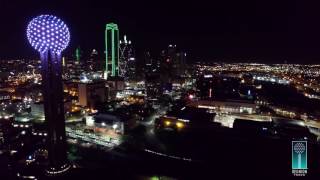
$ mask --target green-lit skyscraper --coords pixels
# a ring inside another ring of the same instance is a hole
[[[81,50],[79,45],[76,49],[75,53],[76,61],[79,62],[81,57]]]
[[[104,77],[106,79],[110,76],[114,77],[119,75],[119,66],[118,68],[119,62],[119,30],[117,24],[113,23],[110,23],[106,24],[105,36],[106,56],[105,68]]]

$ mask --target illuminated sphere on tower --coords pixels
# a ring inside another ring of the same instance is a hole
[[[60,54],[68,45],[70,40],[70,33],[68,28],[64,22],[62,20],[55,16],[49,15],[40,15],[31,20],[27,27],[27,37],[29,42],[32,46],[36,50],[41,53],[48,51],[48,50],[54,53]]]
[[[48,134],[47,138],[48,162],[47,166],[45,170],[46,175],[53,176],[67,172],[71,167],[67,157],[66,142],[65,123],[64,102],[62,78],[62,71],[61,54],[63,50],[67,48],[70,40],[70,33],[68,27],[62,20],[55,16],[51,15],[41,15],[32,19],[27,26],[27,38],[33,48],[39,52],[41,61],[42,91],[45,119],[47,126],[47,130]]]

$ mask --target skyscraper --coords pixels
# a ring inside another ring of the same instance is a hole
[[[124,78],[127,81],[132,80],[135,78],[136,72],[136,60],[135,58],[133,46],[130,40],[127,40],[127,38],[125,34],[123,40],[120,40],[120,53],[119,72],[120,76]]]
[[[104,70],[103,65],[104,67],[104,63],[101,63],[101,62],[98,56],[98,51],[95,49],[93,49],[90,54],[90,56],[88,60],[87,61],[87,67],[89,71],[102,71]]]
[[[162,60],[161,61],[161,68],[163,73],[166,72],[167,72],[168,76],[168,80],[166,81],[171,81],[184,76],[185,75],[186,67],[186,52],[178,49],[176,45],[169,45],[167,49],[168,50],[163,50],[160,55]]]
[[[119,75],[119,32],[118,25],[114,23],[108,23],[107,25],[106,23],[105,37],[106,57],[104,77],[106,79],[110,76],[115,77]]]

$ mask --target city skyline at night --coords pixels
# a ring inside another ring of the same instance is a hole
[[[195,2],[167,1],[80,1],[72,0],[38,1],[34,0],[26,1],[5,0],[0,2],[0,61],[0,179],[107,179],[146,180],[257,179],[264,177],[271,179],[288,179],[301,177],[314,180],[320,178],[320,23],[320,14],[315,4],[293,0],[277,1],[232,0],[207,2],[200,0]]]

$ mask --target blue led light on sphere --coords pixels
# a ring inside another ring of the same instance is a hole
[[[27,37],[29,42],[35,49],[41,53],[45,52],[45,51],[49,50],[54,53],[60,54],[68,45],[70,40],[70,33],[68,28],[64,22],[62,20],[55,16],[49,15],[40,15],[31,20],[27,27]]]

